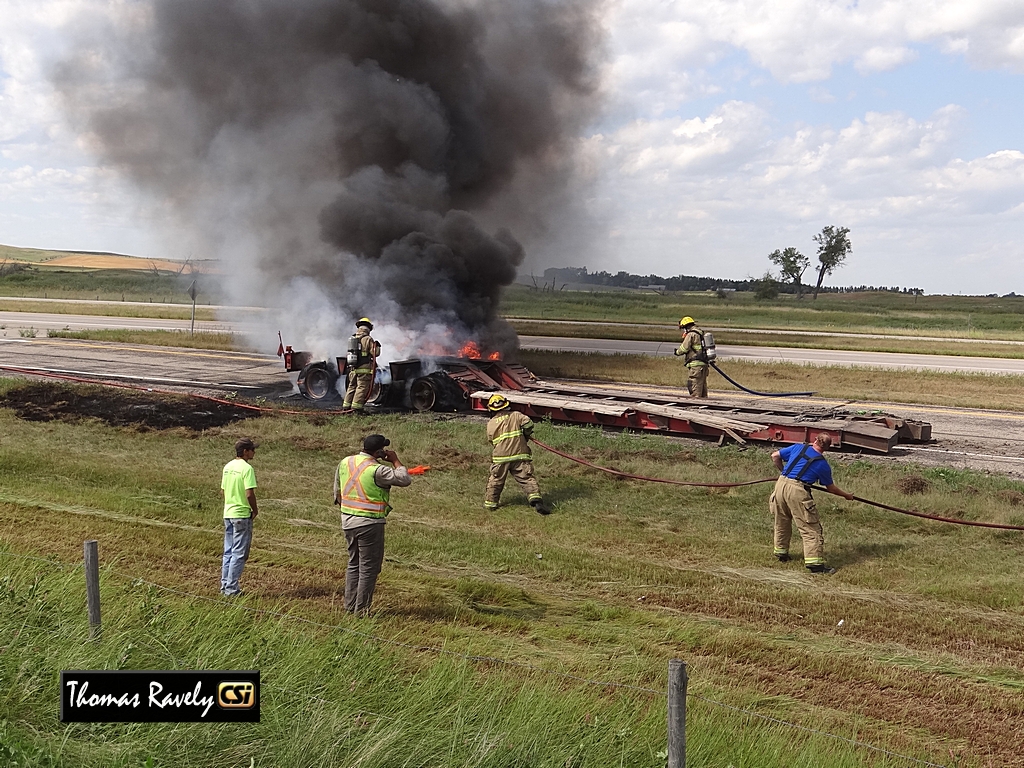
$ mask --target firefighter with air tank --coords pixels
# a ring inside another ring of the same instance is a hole
[[[371,392],[376,366],[376,361],[381,351],[381,346],[369,335],[374,326],[368,317],[362,317],[356,323],[356,333],[350,337],[346,359],[348,376],[346,393],[342,407],[359,412],[363,410]]]
[[[702,398],[708,398],[707,380],[710,364],[715,357],[715,347],[712,335],[704,332],[698,327],[692,317],[686,316],[679,321],[679,326],[682,337],[682,344],[673,352],[677,356],[683,356],[688,372],[687,389],[691,397]]]
[[[540,515],[548,515],[552,511],[544,501],[537,481],[533,472],[532,453],[528,443],[534,427],[532,420],[524,414],[511,409],[509,399],[498,393],[490,395],[487,404],[488,409],[493,415],[486,427],[487,440],[492,444],[492,464],[486,486],[484,508],[495,511],[499,506],[500,496],[509,474],[519,483],[527,494],[529,503]]]

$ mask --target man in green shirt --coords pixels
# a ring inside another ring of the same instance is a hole
[[[224,500],[224,517],[225,533],[222,563],[221,594],[227,596],[240,595],[239,580],[249,555],[253,522],[258,514],[255,490],[257,486],[255,472],[250,463],[259,444],[248,438],[242,438],[235,443],[236,458],[226,464],[223,470],[221,489]]]

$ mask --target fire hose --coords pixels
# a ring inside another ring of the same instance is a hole
[[[651,477],[629,473],[595,464],[584,459],[561,451],[531,437],[530,442],[553,454],[574,462],[621,478],[691,487],[729,488],[747,486],[777,481],[775,477],[731,483],[703,483]],[[908,510],[854,495],[853,500],[888,511],[944,523],[1004,530],[1024,531],[1024,526],[951,518]],[[179,396],[183,393],[150,388],[138,385],[94,380],[63,374],[0,365],[0,370],[16,373],[104,386]],[[272,409],[194,393],[187,393],[190,397],[255,411],[292,415],[307,415],[308,411],[299,411]],[[412,467],[411,473],[422,474],[429,470],[429,466]],[[329,414],[341,414],[349,411],[320,411]]]
[[[693,487],[727,488],[753,485],[777,481],[776,477],[733,483],[711,483],[691,482],[637,475],[598,465],[579,457],[561,451],[531,437],[530,442],[553,454],[574,462],[621,478]],[[962,525],[1016,531],[1024,531],[1024,526],[975,521],[939,516],[900,508],[854,495],[853,500],[888,511],[949,524]]]
[[[741,390],[748,393],[756,396],[771,397],[784,397],[807,396],[812,396],[815,392],[798,392],[776,393],[768,393],[756,391],[743,386],[729,376],[719,367],[715,361],[710,361],[709,365],[713,368],[724,378],[729,382]]]

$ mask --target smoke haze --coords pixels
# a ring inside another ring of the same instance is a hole
[[[526,253],[510,228],[518,228],[535,241],[552,234],[570,201],[578,139],[597,111],[596,63],[601,47],[599,0],[155,0],[111,6],[116,10],[80,23],[81,43],[54,75],[71,116],[103,159],[151,194],[152,209],[170,223],[176,248],[223,261],[225,291],[235,302],[287,308],[279,321],[289,342],[323,355],[340,354],[356,317],[373,318],[389,359],[427,352],[453,352],[468,338],[508,353],[515,345],[515,333],[496,315],[501,289],[513,282]]]

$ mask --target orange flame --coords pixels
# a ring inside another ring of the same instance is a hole
[[[465,343],[458,351],[458,356],[460,357],[472,359],[480,359],[482,355],[478,345],[475,341],[471,340]]]
[[[501,360],[501,353],[497,351],[491,352],[485,355],[482,351],[478,343],[472,340],[468,340],[458,351],[457,356],[459,357],[477,360],[487,358],[485,359],[497,361]]]

